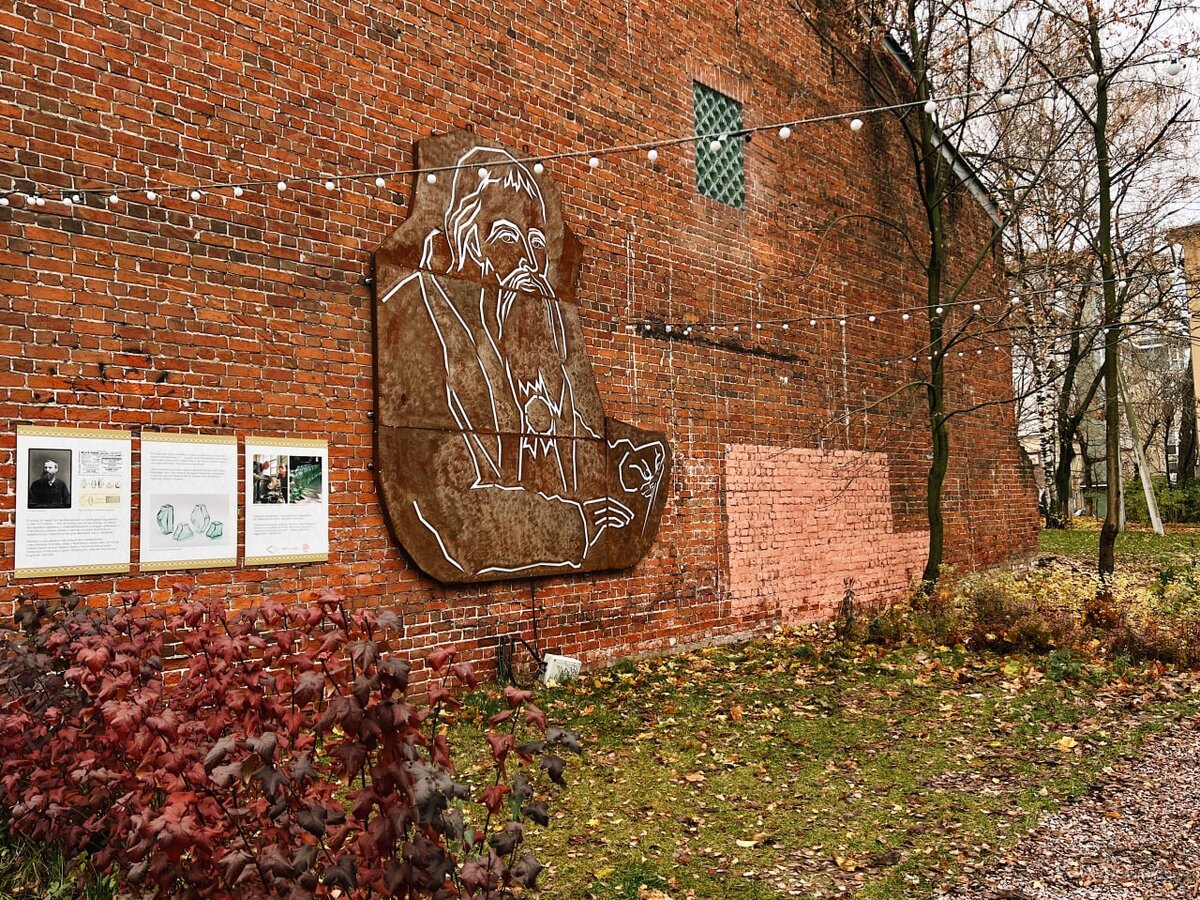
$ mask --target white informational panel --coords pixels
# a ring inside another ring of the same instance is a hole
[[[16,536],[13,573],[19,578],[40,578],[79,574],[123,573],[130,570],[130,536],[132,433],[118,430],[25,426],[18,426],[16,453]]]
[[[176,434],[143,432],[141,441],[140,536],[139,569],[146,570],[184,569],[235,566],[237,561],[238,511],[238,466],[237,437],[232,435]]]
[[[245,517],[246,523],[244,563],[248,565],[327,561],[329,549],[329,500],[328,446],[327,441],[250,436],[245,439]]]

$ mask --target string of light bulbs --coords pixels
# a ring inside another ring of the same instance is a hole
[[[978,358],[995,354],[1006,357],[1015,365],[1019,359],[1028,359],[1030,354],[1023,348],[1015,348],[995,343],[991,340],[997,332],[988,335],[967,335],[965,340],[978,342],[987,337],[982,346],[972,346],[960,350],[950,349],[936,353],[928,343],[895,356],[869,359],[856,354],[854,372],[858,377],[877,378],[881,373],[877,370],[900,371],[896,384],[901,386],[906,382],[922,383],[921,378],[914,379],[903,371],[905,365],[932,361],[936,358],[953,359]],[[1146,334],[1163,334],[1163,321],[1157,318],[1123,319],[1116,327],[1122,330],[1117,343],[1135,345],[1135,340]],[[1045,332],[1042,336],[1051,344],[1059,340],[1076,335],[1092,334],[1098,336],[1107,329],[1099,325]],[[708,343],[711,339],[714,346],[727,350],[736,350],[741,348],[722,343],[703,335],[698,340]],[[1048,385],[1061,377],[1061,372],[1051,372],[1043,379]],[[790,375],[781,375],[780,382],[790,383]],[[1186,333],[1177,333],[1175,337],[1186,338]],[[966,374],[962,369],[956,372],[961,376]]]
[[[861,131],[865,124],[864,117],[922,107],[927,114],[934,115],[945,103],[987,96],[1002,110],[1018,105],[1019,98],[1008,85],[999,89],[985,88],[948,95],[940,99],[916,100],[751,126],[724,132],[696,133],[600,148],[567,151],[526,157],[518,161],[530,164],[537,175],[544,172],[547,163],[586,158],[588,167],[594,171],[601,166],[603,157],[642,152],[650,163],[656,162],[665,148],[707,142],[711,152],[719,152],[728,141],[774,131],[781,140],[787,141],[798,127],[848,119],[851,132]],[[412,176],[424,177],[432,185],[441,176],[477,166],[468,163],[427,167],[412,167],[337,174],[303,174],[296,176],[218,182],[210,181],[188,186],[161,182],[130,186],[108,185],[102,187],[70,188],[63,191],[59,199],[64,206],[88,205],[91,199],[100,198],[110,206],[118,206],[126,196],[140,195],[149,203],[179,195],[200,203],[209,194],[241,198],[249,191],[274,187],[278,195],[298,184],[320,185],[332,193],[345,183],[370,182],[382,190],[391,179]],[[44,207],[50,199],[36,188],[27,192],[14,189],[0,196],[0,208],[21,202],[36,207]],[[1024,89],[1044,87],[1071,80],[1079,80],[1093,88],[1100,82],[1096,73],[1090,71],[1023,82]],[[1200,54],[1174,54],[1144,61],[1134,66],[1163,65],[1163,71],[1173,79],[1184,70],[1183,59],[1200,58]]]
[[[783,318],[763,318],[714,320],[643,318],[624,323],[624,329],[631,332],[642,330],[648,332],[660,330],[668,334],[677,331],[689,334],[695,330],[719,331],[725,329],[739,334],[743,329],[749,331],[759,331],[769,327],[777,327],[784,331],[807,324],[811,328],[827,322],[835,322],[843,327],[862,320],[872,325],[897,314],[902,322],[910,321],[915,313],[928,313],[928,304],[897,307],[881,310],[796,315]],[[985,306],[1003,302],[1010,307],[1019,307],[1028,299],[1053,295],[1058,299],[1066,298],[1066,290],[1100,287],[1109,282],[1103,278],[1091,281],[1063,283],[1041,289],[1025,289],[1020,292],[944,301],[933,308],[934,315],[943,316],[951,310],[969,306],[974,314],[982,313]],[[1149,280],[1162,277],[1160,272],[1135,273],[1111,280],[1120,290],[1128,287],[1130,280]]]

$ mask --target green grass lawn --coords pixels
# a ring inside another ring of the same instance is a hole
[[[529,831],[534,851],[546,865],[543,896],[558,898],[637,898],[643,885],[674,898],[747,898],[806,897],[919,898],[1019,835],[1043,811],[1080,792],[1147,733],[1200,709],[1189,680],[1175,684],[1089,668],[1075,684],[1047,679],[1043,659],[964,654],[950,649],[884,651],[866,647],[816,663],[806,636],[785,636],[617,667],[538,698],[552,721],[578,731],[587,745],[583,760],[569,760],[568,784],[551,803],[551,826]],[[460,747],[482,742],[476,725],[461,724],[454,743]]]
[[[1118,566],[1125,564],[1161,566],[1184,564],[1200,559],[1200,531],[1193,526],[1168,526],[1168,533],[1160,536],[1140,526],[1135,530],[1128,530],[1117,536],[1116,557]],[[1068,557],[1089,563],[1094,567],[1098,552],[1099,530],[1064,530],[1042,529],[1039,538],[1039,548],[1042,553]]]

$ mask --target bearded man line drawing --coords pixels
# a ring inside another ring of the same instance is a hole
[[[376,252],[377,476],[392,528],[419,567],[442,582],[456,583],[627,567],[637,561],[653,540],[664,504],[671,457],[666,438],[605,417],[573,302],[580,257],[580,245],[563,223],[557,190],[504,148],[484,143],[467,131],[420,141],[417,168],[451,168],[433,184],[419,179],[409,219]]]

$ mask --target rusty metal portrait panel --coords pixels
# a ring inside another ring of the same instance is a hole
[[[431,180],[418,176],[409,216],[375,253],[376,476],[395,538],[425,573],[446,584],[626,568],[637,562],[654,540],[669,485],[671,453],[665,436],[605,417],[574,304],[582,247],[564,223],[558,192],[551,179],[506,149],[465,131],[424,139],[417,144],[417,169],[447,168]]]

